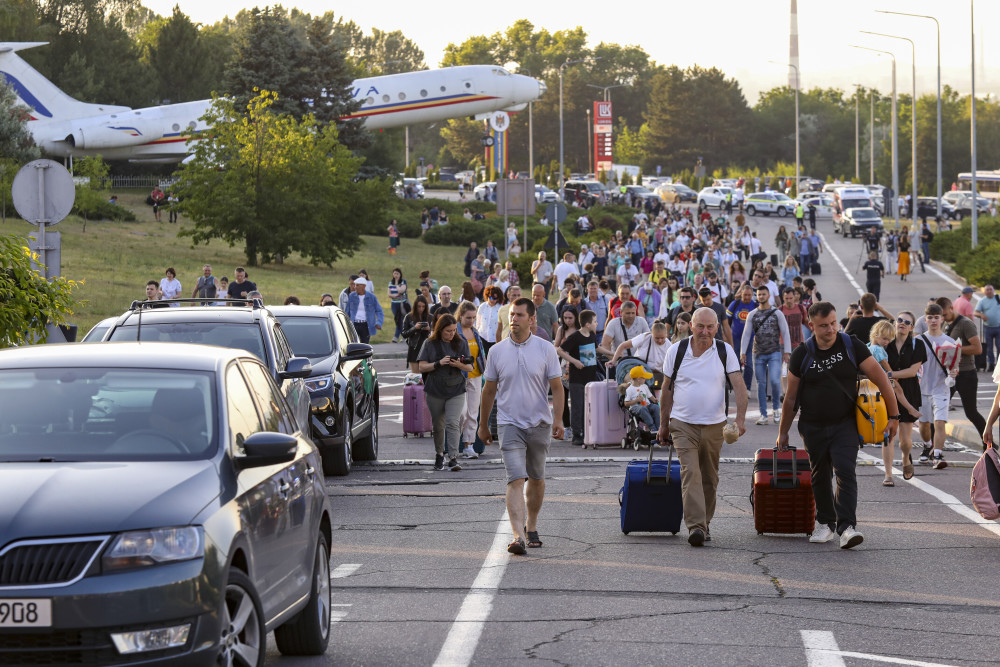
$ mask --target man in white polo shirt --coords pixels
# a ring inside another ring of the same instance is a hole
[[[495,399],[499,396],[497,420],[501,455],[506,473],[506,506],[514,537],[507,547],[510,553],[521,555],[526,554],[526,547],[541,547],[542,543],[537,532],[537,521],[545,490],[545,461],[551,438],[563,439],[562,417],[564,398],[561,369],[555,348],[548,342],[530,333],[535,321],[535,305],[530,299],[520,298],[510,307],[510,335],[490,349],[484,374],[485,382],[481,396],[479,437],[487,445],[491,444],[489,417]],[[551,410],[548,401],[548,394],[551,389],[553,398]]]

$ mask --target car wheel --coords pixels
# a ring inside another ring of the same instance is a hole
[[[361,461],[373,461],[378,459],[378,413],[377,406],[373,414],[371,427],[368,435],[356,443],[355,448],[354,459]],[[378,406],[378,397],[376,396],[374,400],[374,405]]]
[[[719,210],[722,211],[726,208],[726,204],[725,200],[720,200],[719,204],[718,205]]]
[[[748,215],[753,216],[757,215],[756,214],[756,208],[752,205],[751,205],[746,208]]]
[[[263,666],[265,655],[265,629],[260,600],[249,577],[238,569],[230,569],[221,616],[221,631],[219,665],[226,667],[248,665],[255,667]]]
[[[305,607],[289,621],[275,629],[274,634],[277,647],[281,654],[288,656],[295,655],[324,655],[329,643],[330,626],[331,595],[329,561],[329,550],[325,536],[321,532],[318,537],[312,585],[309,598]]]
[[[327,448],[322,452],[322,457],[324,474],[330,476],[347,476],[351,470],[353,441],[351,432],[352,426],[349,415],[344,417],[344,440],[342,444]]]
[[[778,217],[782,218],[786,217],[787,213],[788,213],[787,209],[783,207],[779,207],[777,211]]]

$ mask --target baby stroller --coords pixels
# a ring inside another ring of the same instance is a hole
[[[654,369],[635,358],[627,358],[618,363],[616,370],[616,381],[618,385],[618,403],[623,412],[626,432],[621,444],[622,449],[632,448],[637,451],[642,447],[650,447],[656,440],[657,434],[651,431],[638,415],[632,413],[625,405],[625,394],[628,387],[628,378],[633,367],[640,366],[652,373]],[[654,378],[645,382],[655,394],[659,389]]]

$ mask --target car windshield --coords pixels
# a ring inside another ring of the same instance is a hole
[[[311,359],[328,357],[333,354],[333,341],[329,318],[317,317],[279,317],[284,332],[293,351],[296,356],[304,356]]]
[[[192,343],[240,349],[255,355],[262,360],[266,361],[261,332],[256,324],[213,322],[171,322],[167,323],[143,323],[141,330],[141,341]],[[130,324],[117,328],[110,337],[110,341],[137,341],[137,327]]]
[[[216,423],[212,374],[203,372],[136,368],[42,368],[0,370],[0,461],[125,461],[192,460],[210,458],[216,451]]]
[[[855,208],[866,207],[870,206],[870,201],[867,199],[842,199],[842,206],[844,210],[851,208]]]
[[[856,220],[873,220],[879,218],[878,214],[874,211],[870,209],[853,209],[853,218]]]

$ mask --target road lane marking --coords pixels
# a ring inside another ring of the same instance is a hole
[[[841,269],[850,284],[858,291],[859,295],[865,293],[841,259],[832,246],[828,244],[824,234],[823,233],[819,233],[822,242],[828,252]]]
[[[996,535],[1000,537],[1000,524],[983,518],[971,508],[952,495],[945,492],[932,485],[914,477],[908,480],[903,480],[937,499],[947,507],[958,514]],[[859,458],[870,461],[877,467],[883,470],[885,469],[880,459],[859,451]],[[902,472],[894,467],[891,474],[902,476]]]
[[[331,571],[330,575],[331,579],[344,578],[349,576],[361,568],[361,564],[341,564]]]
[[[951,665],[886,656],[840,650],[833,633],[828,631],[800,630],[805,649],[808,667],[847,667],[843,657],[853,658],[870,661],[920,667],[955,667]]]
[[[434,667],[466,667],[472,660],[505,570],[510,558],[505,546],[511,537],[509,516],[506,510],[499,522],[491,545],[481,568],[462,604],[443,645],[434,663]]]

